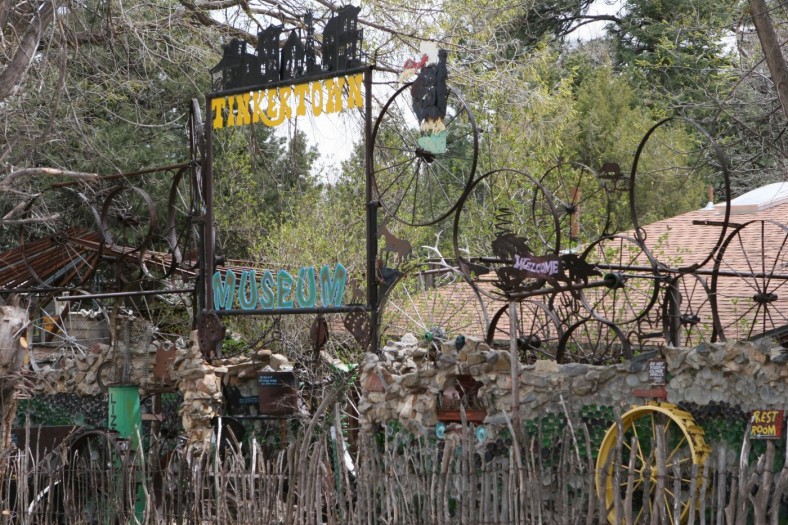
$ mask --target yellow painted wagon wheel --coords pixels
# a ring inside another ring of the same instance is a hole
[[[696,491],[700,490],[704,464],[711,451],[704,439],[704,432],[694,421],[692,415],[673,404],[652,401],[644,405],[634,407],[621,417],[622,442],[620,459],[616,457],[619,427],[615,424],[608,430],[601,444],[596,465],[596,481],[597,493],[605,502],[608,521],[613,524],[615,520],[614,502],[618,498],[622,505],[629,491],[632,495],[632,512],[635,523],[639,523],[647,510],[651,514],[654,510],[658,475],[657,462],[657,444],[661,441],[664,445],[665,471],[665,484],[664,499],[668,523],[675,523],[676,507],[682,523],[686,522],[690,512],[692,465],[698,465]],[[680,493],[675,493],[674,465],[679,467]],[[618,464],[620,474],[616,480],[614,470]],[[656,439],[660,433],[664,440]],[[631,476],[632,487],[629,486]]]

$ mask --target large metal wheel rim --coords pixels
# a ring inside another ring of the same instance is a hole
[[[665,432],[671,424],[681,432],[683,441],[679,443],[679,447],[687,446],[692,465],[697,465],[698,480],[703,478],[703,469],[710,454],[710,449],[705,441],[703,430],[696,425],[690,414],[682,410],[677,406],[669,403],[651,402],[645,405],[633,407],[621,417],[621,428],[623,435],[633,428],[637,437],[637,421],[642,418],[653,418],[656,413],[668,419]],[[595,469],[595,484],[598,496],[605,501],[607,518],[610,523],[615,523],[615,511],[614,507],[615,493],[613,470],[614,463],[613,458],[618,440],[619,424],[613,424],[608,430],[600,446]],[[685,522],[689,516],[689,504],[681,502],[682,511],[679,517],[680,522]],[[622,446],[631,450],[631,444],[622,439]],[[673,475],[672,469],[666,466],[668,478]],[[643,459],[643,452],[638,441],[639,456]],[[668,460],[675,456],[676,449],[673,454],[665,454]],[[639,522],[642,515],[642,509],[635,522]],[[700,483],[695,489],[700,492]],[[604,476],[604,487],[601,483]],[[665,486],[670,490],[673,488]]]
[[[599,175],[591,168],[582,163],[574,162],[569,162],[556,165],[546,171],[538,181],[547,189],[547,180],[553,172],[568,167],[588,174],[598,187],[594,195],[604,195],[604,218],[599,232],[594,238],[582,239],[586,242],[593,242],[608,234],[610,223],[610,199],[608,191],[599,179]],[[571,242],[574,228],[573,223],[579,219],[572,220],[572,215],[582,211],[582,204],[590,199],[578,194],[579,183],[571,190],[573,194],[568,198],[560,199],[556,191],[550,190],[556,211],[559,216],[559,223],[563,223],[564,218],[569,218],[569,226],[565,237]],[[535,204],[540,194],[540,188],[534,187],[533,203]],[[582,222],[577,222],[577,227],[582,230]],[[561,184],[564,178],[560,178]],[[535,205],[531,208],[536,209]]]
[[[466,269],[470,258],[468,254],[464,254],[460,245],[460,225],[465,204],[472,195],[475,188],[497,174],[511,174],[524,177],[536,188],[540,188],[545,197],[545,201],[552,217],[552,230],[555,241],[554,246],[549,248],[548,253],[555,255],[559,254],[561,239],[559,219],[549,191],[544,188],[539,181],[525,171],[505,168],[491,171],[484,174],[474,180],[458,203],[458,209],[454,216],[453,231],[453,246],[456,259],[458,263],[460,272],[469,284],[474,287],[480,295],[490,299],[500,301],[502,297],[502,293],[487,286],[481,286]],[[543,288],[545,284],[544,280],[535,279],[528,287],[529,291]],[[550,292],[546,290],[545,295]]]
[[[725,202],[729,204],[731,200],[730,177],[727,159],[722,149],[706,130],[694,120],[682,117],[669,117],[657,123],[649,129],[642,139],[637,148],[630,173],[629,196],[629,201],[631,219],[637,239],[645,245],[646,237],[637,216],[636,203],[636,178],[637,170],[641,157],[650,137],[661,127],[671,122],[680,121],[690,124],[702,134],[713,148],[724,182]],[[673,268],[674,271],[681,273],[689,273],[708,264],[715,256],[725,239],[730,217],[730,206],[726,204],[724,215],[719,234],[714,247],[702,260],[689,265]],[[671,267],[667,263],[665,267]]]
[[[579,290],[578,295],[582,303],[595,319],[611,324],[622,325],[636,322],[646,316],[658,299],[659,293],[658,281],[659,277],[656,261],[646,247],[639,240],[621,235],[612,235],[604,238],[590,245],[580,257],[587,262],[590,255],[604,243],[612,241],[620,244],[618,265],[607,261],[603,264],[589,262],[601,272],[606,281],[611,276],[611,286],[599,287]],[[617,290],[628,290],[626,283],[633,279],[646,284],[630,293],[625,291],[619,294]],[[624,242],[634,247],[636,252],[630,250],[628,256],[624,256]],[[600,253],[605,257],[613,255],[608,248]],[[618,313],[615,304],[624,307],[623,314]],[[607,309],[602,309],[603,303],[607,300]],[[611,301],[613,305],[612,316],[609,311]],[[597,297],[599,290],[603,291],[601,297]],[[624,296],[618,301],[619,295]]]
[[[517,313],[517,337],[518,349],[522,355],[524,352],[529,360],[545,359],[555,359],[557,354],[557,346],[563,335],[560,323],[552,311],[544,304],[538,301],[531,301],[527,300],[518,302],[515,306]],[[510,304],[504,304],[491,319],[487,332],[486,341],[489,345],[494,345],[496,333],[501,333],[510,337],[511,329],[506,326],[499,327],[499,323],[512,323],[509,314]]]
[[[446,209],[438,212],[426,220],[418,220],[413,216],[409,219],[398,213],[403,200],[394,203],[385,195],[393,185],[383,188],[380,175],[383,170],[375,161],[378,140],[381,125],[390,109],[397,99],[401,97],[414,84],[410,82],[399,88],[386,102],[374,124],[371,136],[371,149],[373,176],[373,186],[377,197],[382,206],[390,216],[403,223],[412,226],[426,226],[438,223],[446,218],[456,210],[462,197],[467,191],[474,177],[478,160],[478,129],[473,115],[461,94],[454,88],[448,87],[448,97],[456,96],[463,113],[467,115],[471,127],[472,139],[472,157],[459,157],[469,162],[468,173],[463,179],[463,187],[461,192],[456,196],[456,200]],[[414,156],[416,149],[412,144],[410,149],[402,149],[407,154],[413,149]]]
[[[754,292],[753,299],[756,303],[755,310],[756,322],[749,327],[746,339],[750,339],[757,324],[757,316],[762,314],[762,333],[768,333],[767,326],[777,328],[787,323],[786,315],[781,312],[778,305],[770,310],[769,294],[773,294],[775,302],[779,297],[776,293],[782,289],[788,292],[788,276],[783,275],[776,286],[772,286],[772,281],[776,279],[774,271],[779,261],[785,261],[788,256],[788,227],[780,223],[769,220],[755,220],[740,225],[733,230],[718,251],[712,273],[710,299],[713,316],[718,325],[716,331],[716,340],[725,341],[731,336],[732,327],[738,331],[740,321],[746,321],[745,317],[754,307],[749,307],[741,316],[734,311],[734,319],[731,323],[724,321],[720,301],[725,286],[721,286],[720,279],[736,278],[735,274],[739,274],[741,279],[751,279],[755,286],[748,282],[750,292]],[[756,261],[760,260],[761,268],[753,269],[740,234],[749,226],[760,227],[760,256]],[[767,244],[765,237],[765,229],[767,225],[775,229],[782,240],[774,245],[779,246],[772,266],[767,273],[765,252]],[[743,272],[725,262],[725,256],[731,246],[740,248],[748,264],[749,272]],[[781,316],[780,324],[774,321],[773,312]],[[755,300],[756,295],[760,297],[762,302]],[[726,272],[735,276],[722,275]]]

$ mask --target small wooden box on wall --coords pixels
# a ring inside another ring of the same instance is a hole
[[[437,417],[440,422],[462,422],[461,407],[465,409],[465,418],[467,422],[479,424],[483,422],[487,415],[487,411],[480,404],[478,397],[478,390],[483,384],[467,374],[456,375],[456,383],[439,394],[438,400]]]

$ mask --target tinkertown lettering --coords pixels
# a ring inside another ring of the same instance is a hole
[[[276,88],[266,89],[211,99],[211,107],[213,116],[213,129],[261,123],[270,127],[276,127],[292,117],[305,116],[309,107],[315,117],[325,113],[334,113],[363,106],[364,102],[362,93],[363,73],[352,75],[332,78]]]
[[[310,266],[299,269],[297,278],[282,268],[276,272],[276,276],[269,270],[264,270],[258,279],[256,269],[245,269],[240,271],[240,279],[233,270],[227,270],[224,276],[219,270],[213,274],[213,297],[215,310],[231,310],[236,303],[242,310],[272,310],[286,308],[314,308],[317,303],[317,278],[315,268]],[[338,263],[333,272],[328,264],[322,266],[319,271],[320,299],[323,307],[337,307],[342,305],[347,279],[347,271],[343,265]]]

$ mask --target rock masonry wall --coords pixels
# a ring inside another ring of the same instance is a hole
[[[519,365],[519,389],[520,409],[524,418],[532,418],[550,413],[578,414],[583,407],[590,405],[619,407],[623,410],[642,401],[632,394],[633,390],[654,388],[649,382],[648,362],[662,356],[667,364],[667,393],[669,402],[703,405],[724,401],[745,411],[756,409],[788,409],[788,352],[778,345],[765,341],[758,344],[746,342],[703,344],[695,348],[664,348],[661,356],[654,352],[642,354],[625,363],[609,366],[598,366],[583,364],[558,364],[552,361],[538,361],[532,365]],[[508,352],[494,350],[482,341],[468,339],[461,348],[450,342],[431,352],[410,335],[384,348],[381,356],[367,354],[363,360],[361,377],[362,397],[359,407],[364,427],[370,428],[376,424],[397,421],[414,431],[427,432],[438,422],[439,404],[456,393],[458,376],[468,374],[481,384],[476,395],[479,403],[486,411],[484,425],[506,425],[513,405],[511,372]]]
[[[258,393],[257,375],[264,370],[280,371],[293,368],[285,356],[266,350],[259,350],[252,356],[242,356],[225,359],[218,359],[208,364],[203,358],[197,342],[197,333],[193,332],[187,344],[176,345],[174,359],[167,360],[158,379],[154,370],[159,346],[149,338],[134,339],[135,345],[130,349],[131,361],[129,383],[139,385],[142,393],[157,388],[177,388],[183,396],[183,404],[180,410],[181,421],[184,430],[192,442],[209,443],[211,434],[211,422],[214,417],[223,414],[223,400],[222,384],[236,386],[243,396],[254,396]],[[96,345],[83,356],[64,356],[51,363],[41,364],[36,372],[34,381],[29,381],[26,396],[33,397],[67,393],[85,396],[97,396],[103,394],[97,378],[101,366],[108,362],[117,363],[122,362],[118,349],[105,345]]]

